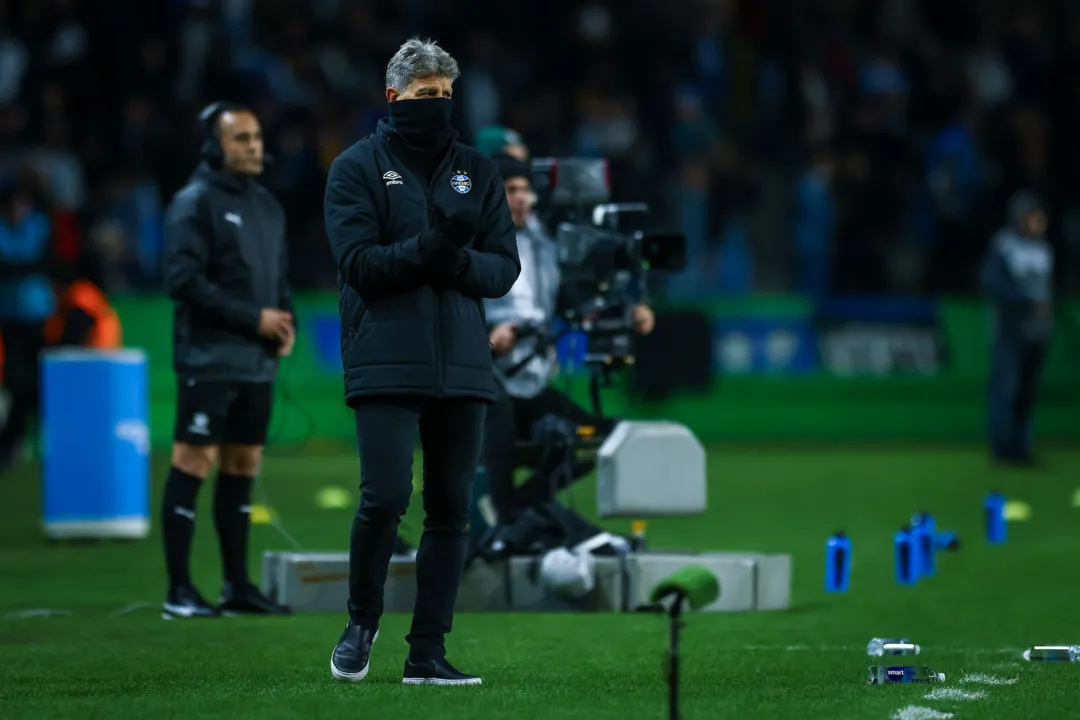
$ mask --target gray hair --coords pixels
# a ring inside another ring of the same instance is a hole
[[[432,40],[413,37],[404,43],[389,61],[386,72],[386,87],[404,92],[411,82],[417,78],[433,76],[445,76],[455,81],[459,76],[460,70],[456,60]]]

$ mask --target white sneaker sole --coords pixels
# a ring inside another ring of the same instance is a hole
[[[447,686],[472,685],[482,685],[482,678],[470,678],[457,680],[437,678],[403,678],[401,683],[411,685],[424,685]]]
[[[343,682],[360,682],[365,678],[369,671],[370,665],[370,660],[361,671],[354,673],[349,673],[339,670],[331,659],[330,667],[332,675],[336,680]]]
[[[370,666],[370,659],[363,669],[354,673],[350,673],[339,670],[334,663],[332,654],[330,664],[332,676],[337,680],[343,682],[359,682],[363,680],[369,672]],[[372,646],[376,642],[380,631],[376,631],[375,635],[372,640]]]

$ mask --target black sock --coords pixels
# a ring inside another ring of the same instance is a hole
[[[214,502],[214,511],[215,523],[219,539],[225,581],[238,588],[248,585],[247,561],[248,543],[250,523],[250,506],[253,478],[249,477],[219,473],[217,477]]]
[[[165,556],[170,588],[190,585],[189,562],[194,531],[196,498],[202,482],[200,478],[191,475],[171,466],[164,491],[162,507],[162,526]]]

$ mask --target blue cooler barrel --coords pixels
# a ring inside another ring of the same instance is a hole
[[[54,539],[95,538],[145,538],[150,530],[148,388],[146,354],[140,350],[103,351],[84,349],[59,349],[43,353],[41,380],[41,411],[43,518],[45,536]]]

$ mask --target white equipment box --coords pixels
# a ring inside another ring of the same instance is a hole
[[[706,453],[704,447],[688,428],[677,423],[624,421],[619,423],[600,448],[597,459],[597,505],[599,517],[642,517],[698,515],[706,510],[707,498]]]
[[[715,573],[722,588],[719,599],[701,610],[705,612],[735,612],[788,609],[790,602],[792,564],[790,556],[753,553],[644,553],[621,557],[596,556],[596,590],[584,599],[572,602],[559,598],[540,581],[539,557],[516,557],[490,564],[478,560],[464,575],[456,606],[457,612],[528,611],[620,612],[636,610],[647,604],[650,591],[657,583],[689,564],[702,566]],[[261,586],[268,596],[300,613],[345,612],[348,589],[348,554],[342,553],[265,552]],[[415,558],[405,556],[392,558],[385,589],[385,612],[411,613],[416,597]]]

